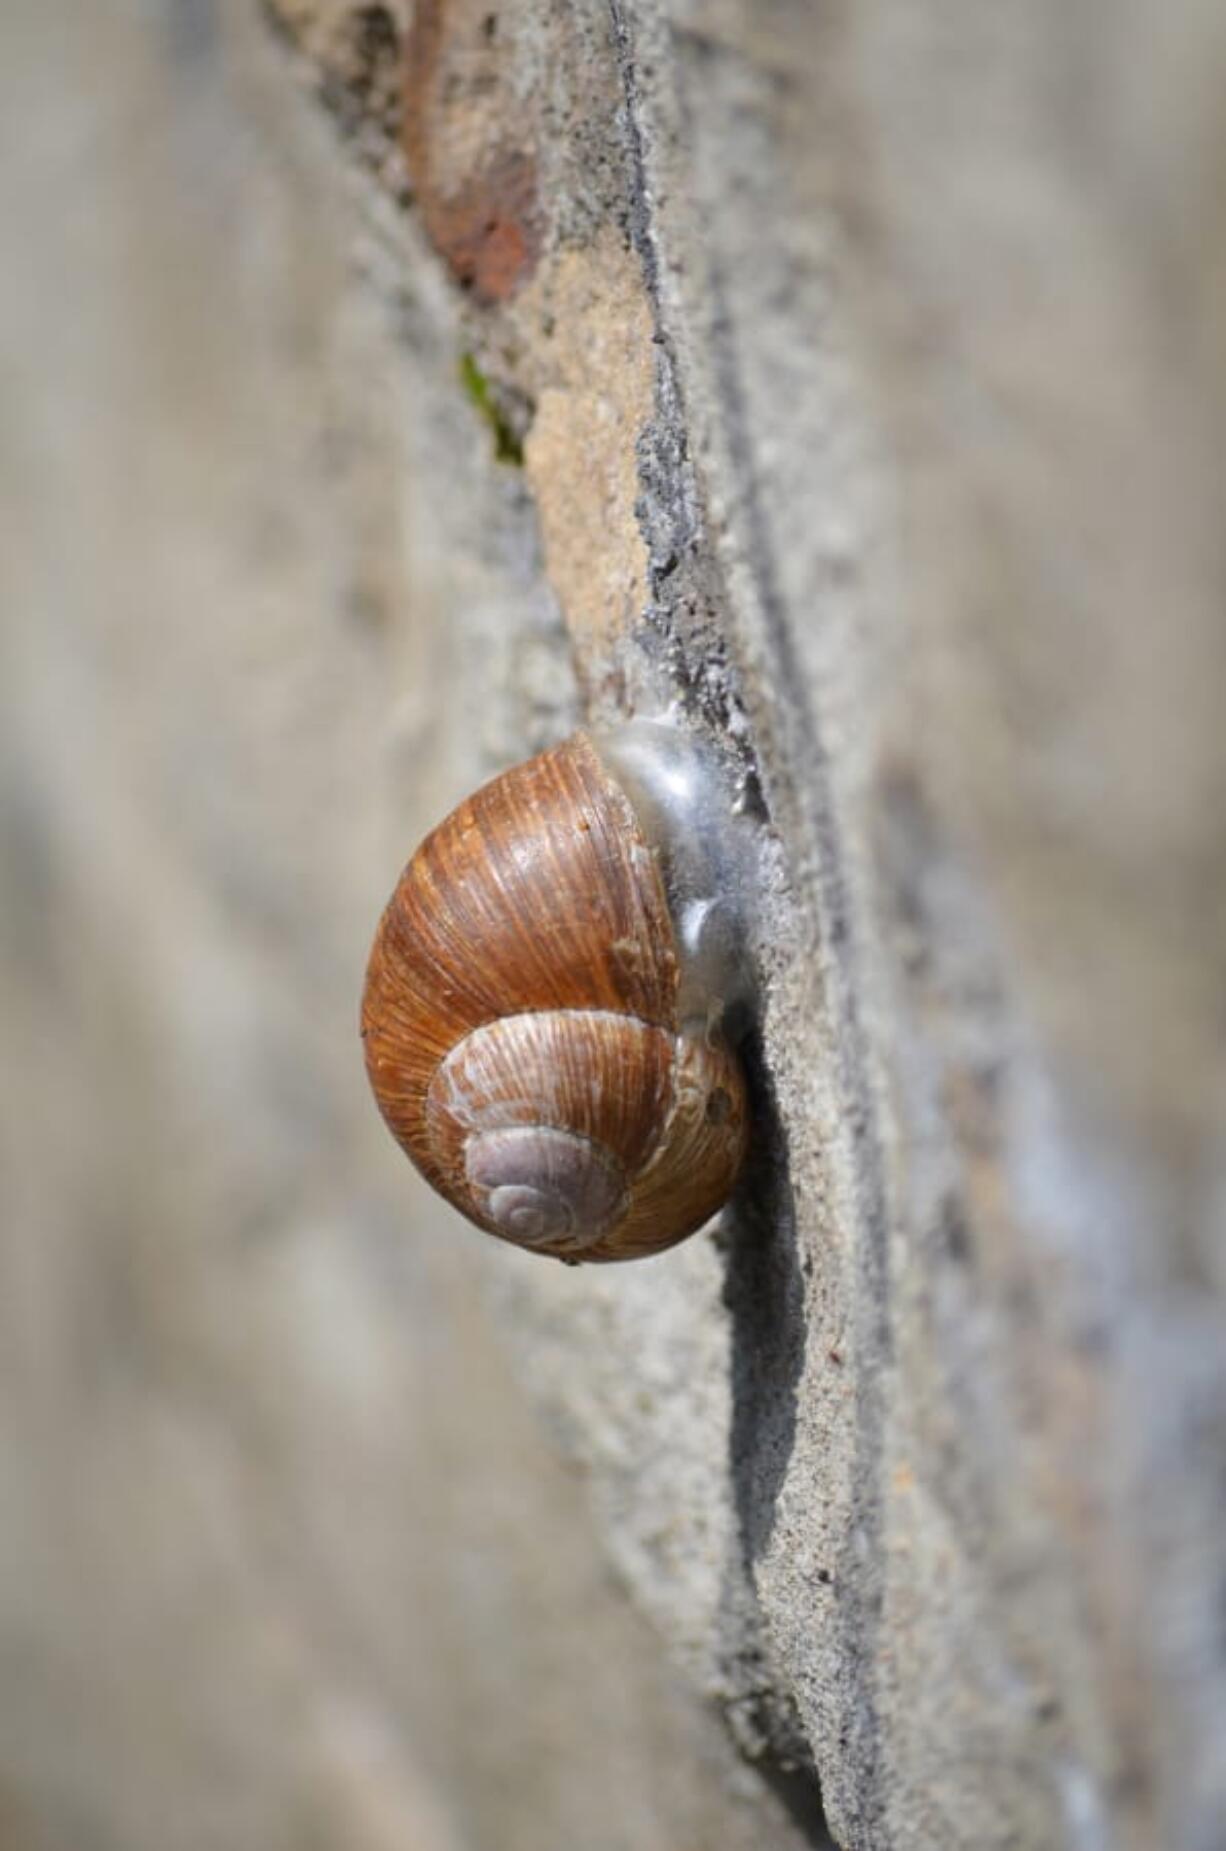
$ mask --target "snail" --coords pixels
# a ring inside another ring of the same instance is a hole
[[[470,1220],[503,1240],[573,1263],[630,1259],[657,1253],[695,1231],[723,1205],[735,1182],[746,1150],[749,1114],[744,1073],[726,1038],[729,1006],[745,999],[739,929],[747,823],[733,816],[718,772],[704,749],[670,724],[633,720],[605,733],[581,732],[487,783],[433,830],[405,868],[375,935],[362,999],[362,1031],[368,1076],[385,1123],[424,1177]]]

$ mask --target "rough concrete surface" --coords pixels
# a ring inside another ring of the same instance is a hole
[[[1226,25],[1212,0],[976,6],[972,0],[415,1],[195,0],[90,12],[20,0],[0,22],[4,557],[0,1005],[3,1010],[0,1841],[42,1847],[727,1848],[828,1843],[870,1851],[1219,1851],[1226,1842],[1224,1060],[1226,570],[1218,509],[1226,427]],[[354,1020],[366,940],[397,869],[424,828],[477,779],[591,718],[670,710],[711,739],[763,836],[758,1015],[746,1044],[758,1126],[747,1176],[718,1227],[639,1267],[565,1270],[484,1243],[420,1191],[365,1100]]]
[[[574,693],[519,474],[493,464],[488,432],[460,387],[454,311],[426,253],[296,82],[283,47],[248,7],[80,10],[39,3],[7,9],[3,21],[3,524],[0,1183],[4,1203],[0,1298],[0,1841],[8,1851],[526,1851],[792,1843],[783,1808],[744,1766],[718,1718],[667,1661],[603,1552],[581,1479],[527,1412],[481,1300],[491,1258],[420,1192],[370,1109],[356,1034],[365,949],[390,877],[428,821],[494,764],[572,723]]]

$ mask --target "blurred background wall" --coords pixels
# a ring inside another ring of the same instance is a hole
[[[0,1846],[28,1851],[737,1851],[738,1846],[1216,1851],[1226,1842],[1226,1264],[1223,1243],[1226,578],[1221,501],[1226,375],[1226,16],[1212,3],[659,0],[582,4],[253,0],[7,0],[0,33]],[[576,724],[672,701],[736,759],[770,821],[754,1072],[758,1134],[747,1182],[718,1228],[639,1268],[563,1270],[484,1243],[421,1190],[367,1100],[355,1024],[363,962],[378,909],[418,836],[475,782]]]

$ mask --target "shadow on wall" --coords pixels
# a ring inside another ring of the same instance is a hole
[[[780,1687],[760,1640],[762,1621],[756,1609],[755,1577],[775,1533],[778,1497],[785,1481],[797,1434],[797,1398],[807,1352],[805,1288],[796,1233],[785,1135],[755,1035],[741,1045],[755,1107],[754,1136],[749,1163],[718,1237],[726,1259],[724,1299],[732,1321],[732,1407],[729,1458],[741,1558],[729,1567],[724,1601],[752,1611],[726,1630],[741,1643],[735,1684],[740,1690],[761,1692],[757,1704],[745,1698],[732,1727],[813,1851],[832,1848],[818,1775],[797,1714]],[[830,1571],[818,1569],[819,1578],[832,1582]]]

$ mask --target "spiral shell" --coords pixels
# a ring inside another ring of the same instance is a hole
[[[426,1179],[466,1216],[500,1238],[571,1261],[628,1259],[662,1250],[696,1229],[724,1203],[741,1164],[747,1139],[747,1098],[738,1062],[706,1024],[679,1020],[682,968],[656,847],[649,843],[630,801],[585,735],[579,734],[489,783],[458,807],[425,841],[403,874],[378,928],[368,968],[362,1015],[367,1070],[380,1109],[394,1135]]]

